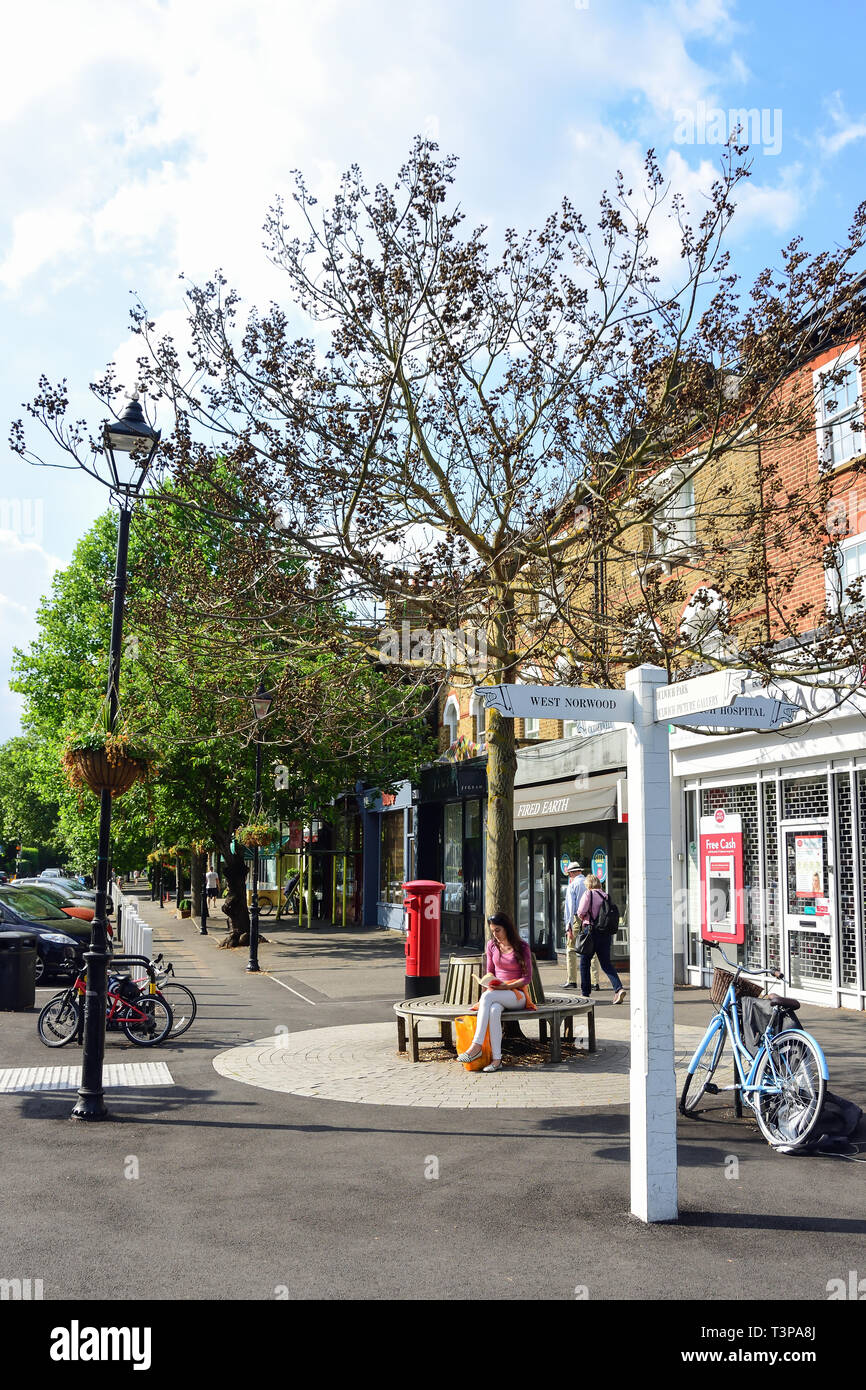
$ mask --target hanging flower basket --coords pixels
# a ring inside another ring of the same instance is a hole
[[[274,838],[274,828],[265,823],[255,823],[238,827],[235,832],[235,839],[247,848],[257,847],[261,848],[268,847]]]
[[[86,787],[98,794],[107,789],[113,797],[121,795],[130,789],[136,782],[144,780],[155,772],[154,758],[147,749],[133,742],[128,725],[121,719],[111,729],[107,722],[107,712],[104,708],[101,726],[87,732],[77,731],[70,733],[66,740],[62,757],[62,761],[69,783],[79,791]]]
[[[80,788],[86,786],[97,794],[107,789],[114,798],[128,791],[136,782],[145,778],[150,770],[150,760],[123,753],[119,749],[72,747],[67,748],[63,756],[63,763],[68,778],[72,785]]]

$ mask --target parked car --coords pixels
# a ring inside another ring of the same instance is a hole
[[[41,887],[56,887],[61,889],[71,896],[83,899],[95,906],[96,895],[95,891],[84,887],[74,878],[66,877],[47,880],[41,878],[30,878],[17,880],[17,882],[32,886],[37,885]],[[114,911],[113,901],[109,893],[107,900],[107,909],[109,916]]]
[[[89,929],[84,924],[71,919],[58,908],[30,894],[27,889],[0,885],[0,932],[19,931],[33,935],[36,940],[36,979],[38,983],[53,975],[67,975],[79,969],[83,959],[84,948],[89,938]],[[76,939],[72,932],[83,927],[88,935],[83,942]]]
[[[60,878],[64,877],[63,871],[59,868],[46,868],[39,875],[40,879]]]
[[[81,892],[76,894],[68,891],[55,880],[20,880],[15,883],[15,888],[24,887],[31,893],[61,908],[67,915],[89,923],[94,919],[95,903],[92,897]]]

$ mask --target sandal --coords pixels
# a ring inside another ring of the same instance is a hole
[[[462,1063],[474,1062],[481,1054],[483,1048],[471,1046],[468,1050],[457,1055],[457,1060]]]
[[[498,1071],[502,1068],[502,1059],[494,1059],[489,1065],[482,1068],[482,1071],[486,1073],[490,1073]]]

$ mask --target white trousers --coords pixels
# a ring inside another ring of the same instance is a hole
[[[502,1048],[502,1010],[517,1011],[525,1008],[525,999],[523,995],[506,989],[491,990],[487,989],[482,994],[478,1010],[478,1022],[472,1045],[481,1047],[489,1025],[491,1049],[493,1059],[497,1060],[501,1058]]]

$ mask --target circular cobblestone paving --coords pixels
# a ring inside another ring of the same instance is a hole
[[[411,1063],[397,1051],[395,1022],[335,1027],[275,1035],[220,1053],[212,1064],[222,1076],[260,1088],[302,1096],[358,1103],[439,1108],[521,1108],[594,1107],[627,1104],[629,1096],[629,1017],[611,1018],[605,1014],[600,1020],[597,1014],[598,1050],[595,1054],[582,1054],[558,1064],[542,1064],[530,1069],[505,1067],[498,1073],[467,1072],[459,1063]],[[679,1083],[704,1029],[677,1027],[675,1061]]]

